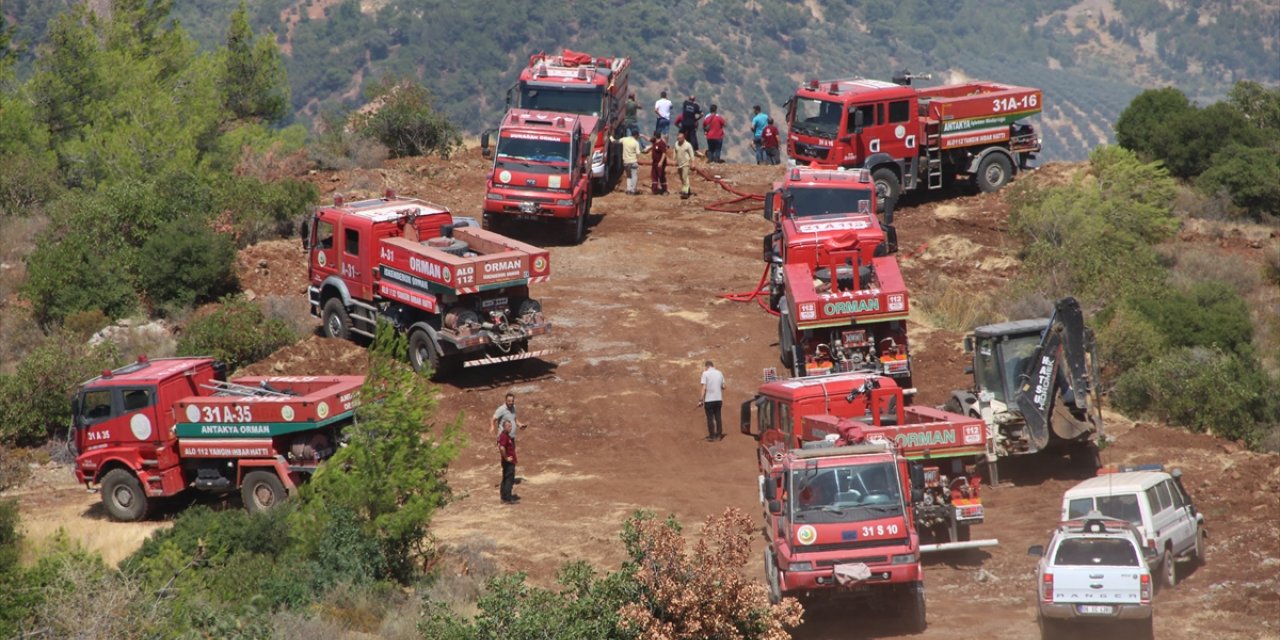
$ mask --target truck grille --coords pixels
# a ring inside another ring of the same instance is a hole
[[[797,142],[795,144],[796,155],[798,156],[814,158],[820,160],[827,160],[831,148]]]
[[[861,563],[869,565],[886,563],[890,560],[888,556],[871,556],[867,557],[846,558],[829,560],[820,560],[815,563],[815,566],[824,567],[833,566],[838,564],[857,563]]]
[[[798,546],[794,548],[795,552],[807,553],[814,552],[851,551],[862,549],[904,545],[908,544],[908,538],[902,538],[900,539],[877,540],[871,541],[853,541],[837,543],[811,545],[807,546]]]

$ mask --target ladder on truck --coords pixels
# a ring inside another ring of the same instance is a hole
[[[927,185],[929,189],[937,189],[942,187],[943,178],[941,146],[940,123],[936,122],[929,122],[926,126],[925,154],[927,178]]]
[[[215,396],[266,397],[279,398],[297,396],[294,394],[279,390],[269,386],[265,381],[259,387],[238,384],[225,381],[214,380],[201,386],[206,389],[213,391]]]

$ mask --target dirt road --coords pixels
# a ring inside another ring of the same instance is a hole
[[[694,199],[617,193],[596,199],[587,241],[578,247],[558,244],[563,235],[536,227],[517,228],[511,234],[552,247],[553,280],[535,289],[555,330],[541,345],[557,350],[549,358],[512,367],[471,370],[442,387],[439,418],[461,417],[471,441],[450,472],[458,499],[439,515],[431,528],[443,542],[489,548],[502,570],[525,571],[539,584],[549,584],[559,564],[580,557],[606,568],[617,567],[623,552],[617,536],[622,519],[636,508],[675,514],[694,532],[702,519],[731,505],[758,513],[753,440],[736,434],[737,405],[750,397],[765,367],[777,366],[777,322],[755,305],[727,302],[719,294],[751,289],[761,276],[760,238],[770,227],[758,214],[710,213],[702,205],[728,196],[708,182],[696,182]],[[1194,498],[1210,522],[1210,563],[1156,598],[1156,630],[1160,638],[1265,638],[1280,632],[1280,456],[1253,454],[1216,439],[1115,419],[1104,463],[1160,462],[1185,468]],[[994,549],[932,558],[927,565],[928,637],[1028,638],[1036,635],[1033,593],[1034,558],[1026,555],[1027,546],[1044,542],[1056,518],[1060,495],[1077,480],[1044,465],[1017,483],[987,489],[988,520],[973,536],[1000,538]],[[898,216],[904,270],[912,291],[991,290],[1019,273],[1004,227],[1007,211],[999,194],[905,204]],[[387,187],[445,204],[459,214],[479,215],[485,164],[470,156],[450,162],[418,159],[317,180],[322,189],[366,196]],[[926,315],[913,313],[912,344],[920,403],[940,403],[963,379],[958,333],[932,327]],[[520,416],[532,425],[520,435],[520,505],[500,505],[497,494],[498,466],[488,432],[488,417],[508,390],[517,394]],[[355,373],[365,366],[358,346],[312,337],[252,367],[253,373]],[[895,621],[859,611],[812,612],[798,638],[897,637]],[[706,443],[697,382],[704,359],[713,359],[727,377],[725,441]],[[97,519],[88,497],[62,490],[77,508],[59,507],[46,491],[40,499],[23,496],[25,522]],[[782,169],[721,164],[717,169],[744,191],[763,192]],[[302,271],[274,268],[250,288],[303,295]],[[275,264],[304,259],[294,240],[255,247],[256,255]]]

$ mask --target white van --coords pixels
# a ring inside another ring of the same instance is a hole
[[[1153,549],[1159,559],[1152,562],[1153,573],[1160,575],[1164,584],[1172,588],[1178,581],[1177,561],[1203,562],[1205,557],[1206,537],[1203,514],[1196,510],[1180,481],[1181,472],[1175,469],[1172,474],[1161,471],[1133,471],[1109,473],[1104,470],[1098,476],[1079,483],[1064,494],[1061,517],[1063,521],[1078,519],[1095,510],[1107,516],[1129,521],[1138,528],[1148,548]]]

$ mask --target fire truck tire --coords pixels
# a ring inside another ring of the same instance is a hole
[[[435,372],[439,371],[441,358],[437,347],[425,330],[421,329],[414,329],[410,334],[408,342],[409,360],[415,371],[420,372],[429,367],[431,371]]]
[[[995,151],[982,160],[975,178],[979,190],[985,193],[991,193],[997,191],[1008,184],[1012,176],[1012,165],[1008,157],[1001,153]]]
[[[503,217],[497,214],[489,213],[484,213],[482,219],[482,229],[491,231],[498,232],[503,228]]]
[[[587,206],[585,204],[579,208],[573,224],[572,240],[574,244],[580,244],[584,241],[586,233]]]
[[[873,171],[872,176],[877,197],[877,210],[882,216],[888,204],[895,203],[901,194],[901,182],[893,170],[887,167],[880,167]]]
[[[782,364],[789,370],[794,368],[795,362],[793,344],[793,337],[790,331],[787,323],[785,317],[780,317],[778,325],[779,327],[779,337],[780,359]],[[785,296],[779,303],[785,305]]]
[[[1175,560],[1171,550],[1166,548],[1162,556],[1160,568],[1161,570],[1161,581],[1165,587],[1172,588],[1176,586],[1179,578]]]
[[[765,565],[766,579],[769,599],[771,604],[778,604],[782,598],[780,583],[780,575],[774,555],[770,549],[766,548],[764,552],[765,558]]]
[[[917,583],[907,588],[904,592],[902,618],[909,633],[916,634],[923,633],[927,627],[926,608],[923,585]]]
[[[241,487],[241,495],[245,508],[251,513],[258,513],[266,511],[278,505],[287,499],[287,493],[283,484],[274,470],[256,470],[246,474]]]
[[[956,542],[967,542],[971,540],[971,527],[969,524],[961,523],[956,523]]]
[[[327,337],[334,338],[349,339],[352,322],[341,298],[335,296],[325,303],[322,314],[322,332]]]
[[[112,519],[125,522],[136,522],[145,518],[149,510],[149,501],[141,483],[134,474],[124,469],[117,468],[110,471],[105,475],[101,483],[101,494],[105,508]]]

